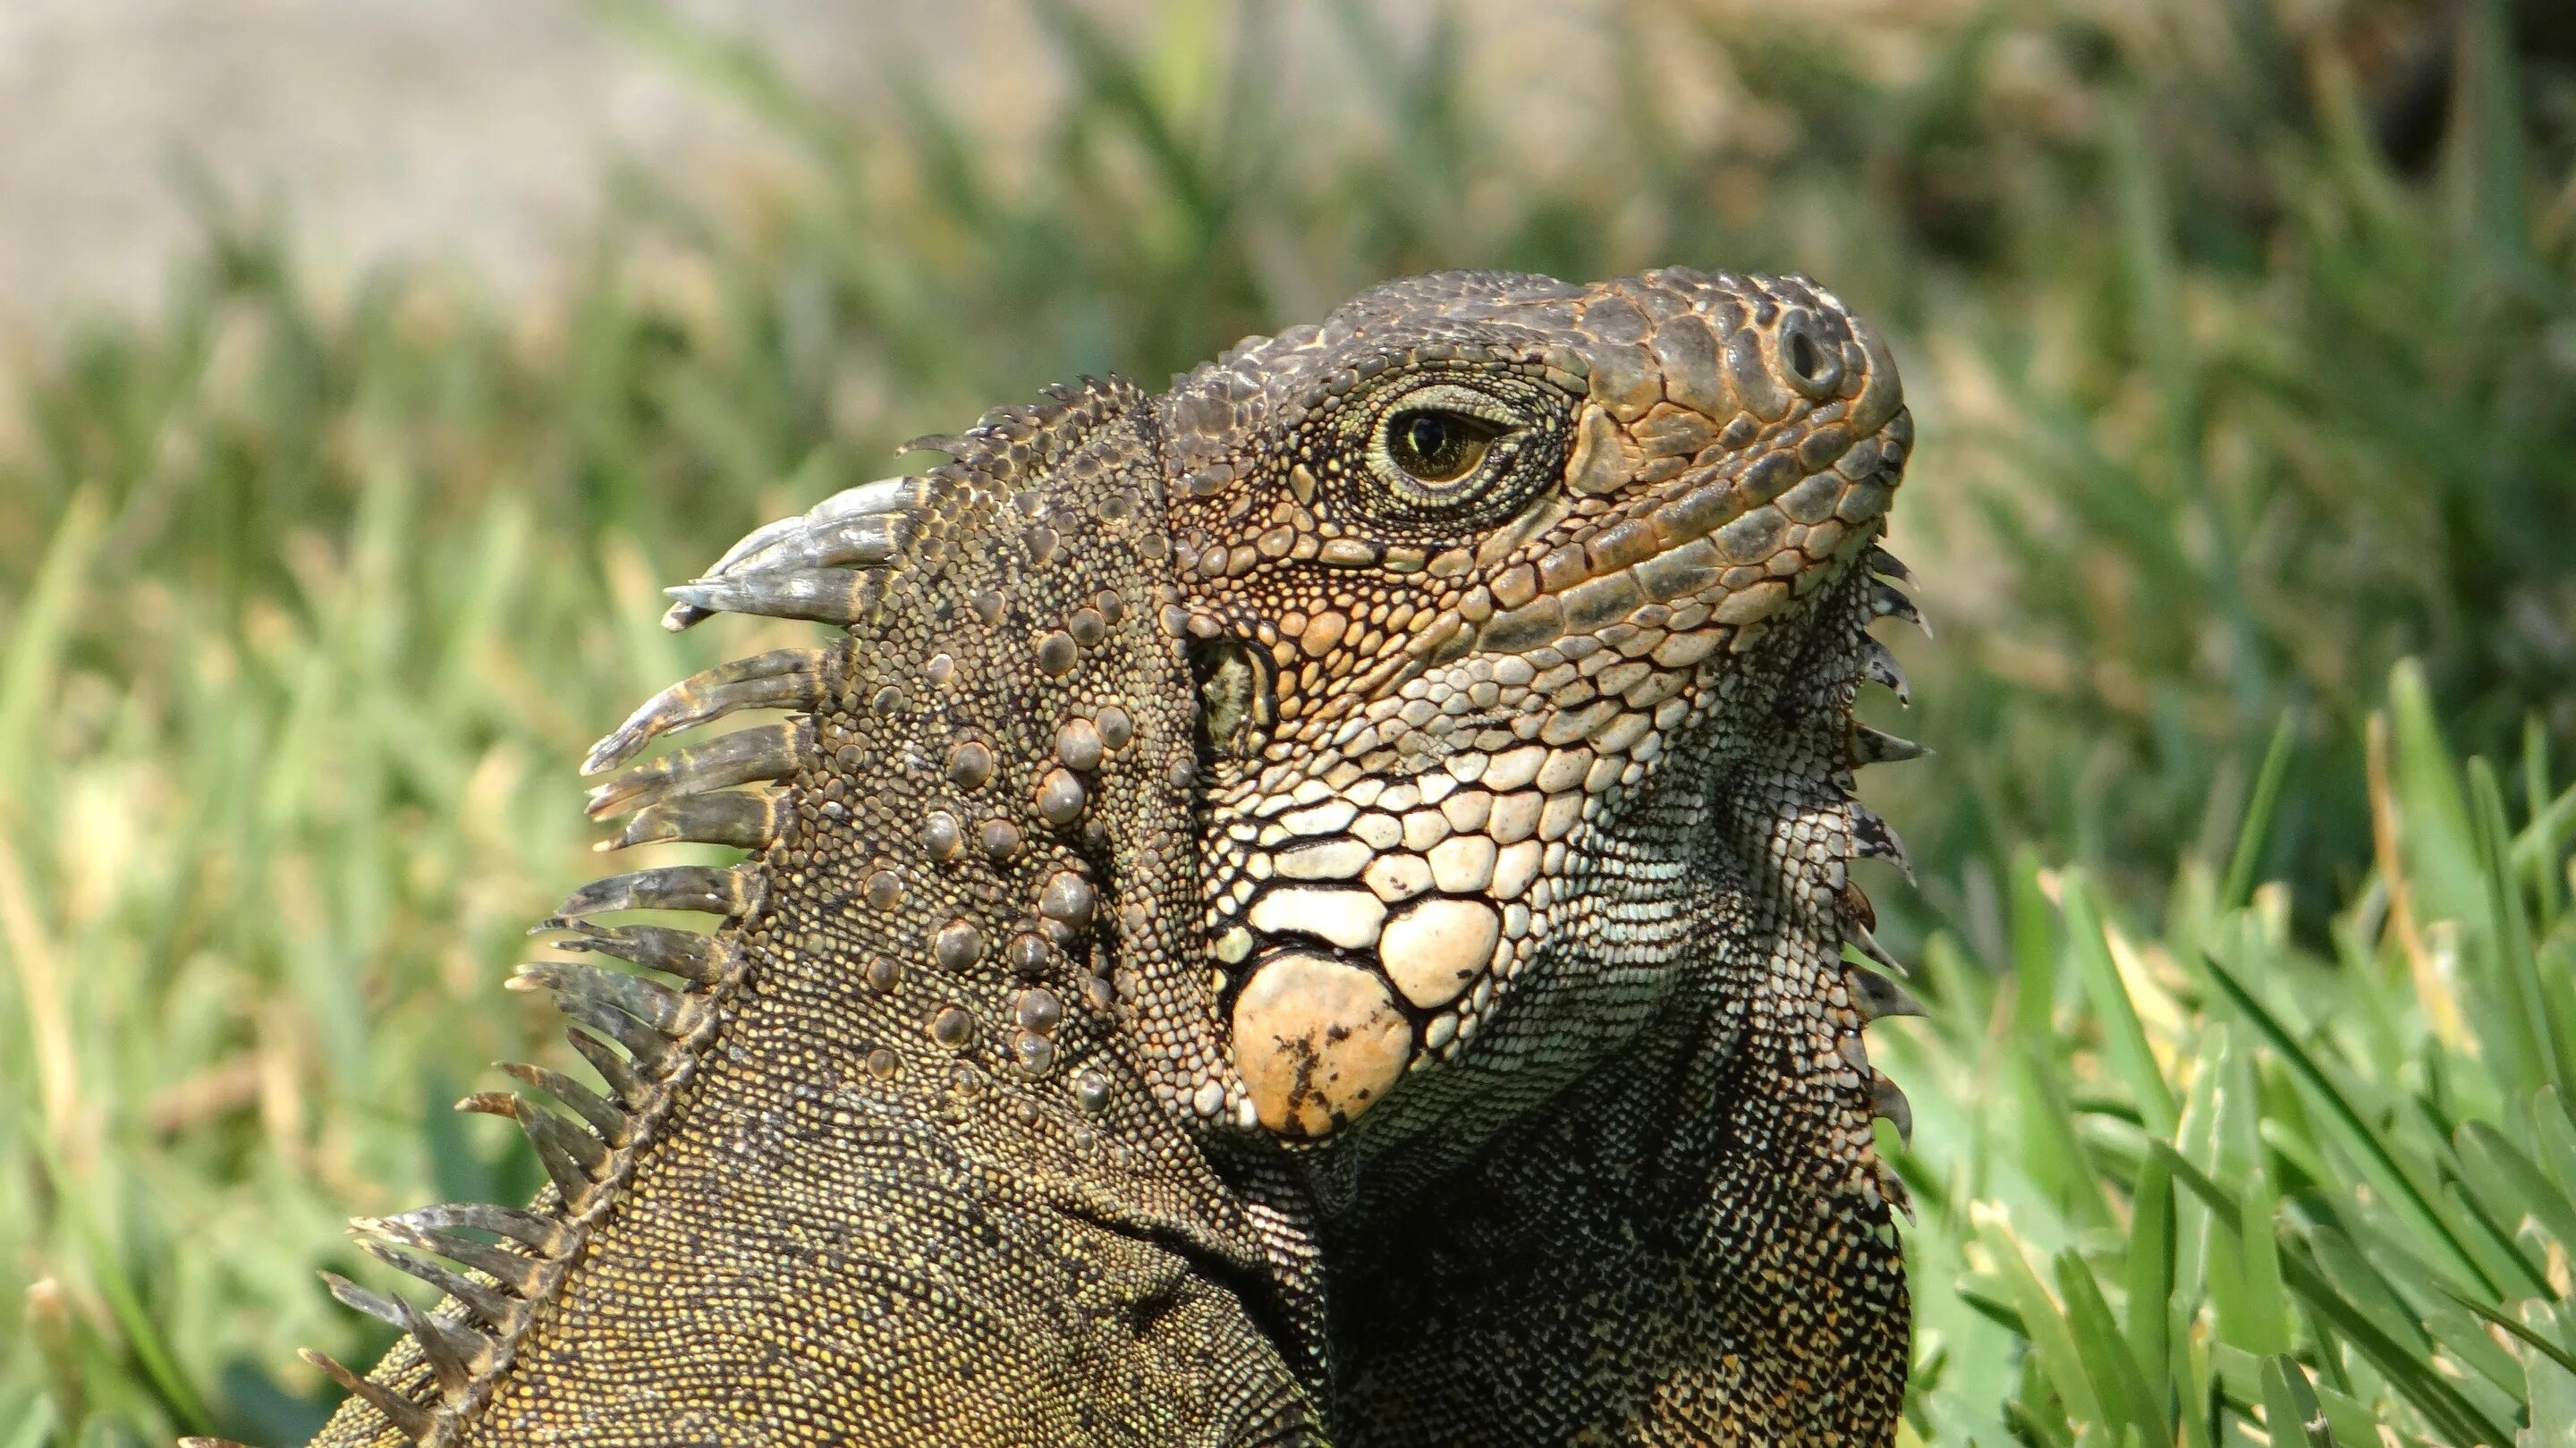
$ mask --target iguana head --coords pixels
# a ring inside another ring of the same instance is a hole
[[[1893,672],[1861,626],[1902,604],[1869,569],[1912,437],[1894,362],[1881,336],[1809,280],[1667,270],[1589,287],[1524,275],[1451,272],[1366,292],[1319,325],[1251,341],[1183,379],[1159,405],[1184,615],[1201,677],[1206,779],[1205,921],[1214,993],[1242,1090],[1200,1108],[1294,1141],[1334,1134],[1394,1097],[1423,1107],[1378,1111],[1409,1135],[1442,1119],[1441,1098],[1477,1094],[1481,1129],[1516,1098],[1536,1101],[1643,1028],[1682,971],[1707,968],[1712,935],[1732,937],[1752,994],[1764,956],[1791,953],[1807,976],[1776,984],[1845,1013],[1838,944],[1866,911],[1843,870],[1882,827],[1848,800],[1849,769],[1873,750],[1848,713],[1854,683]]]

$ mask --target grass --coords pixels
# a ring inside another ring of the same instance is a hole
[[[2567,907],[2576,787],[2512,821],[2496,773],[2481,759],[2461,765],[2440,736],[2421,670],[2405,666],[2365,728],[2376,863],[2365,887],[2316,948],[2295,941],[2280,887],[2232,896],[2235,862],[2187,857],[2153,928],[2128,927],[2086,873],[2021,862],[2012,875],[2010,958],[1986,961],[1935,935],[1924,954],[1925,1020],[1880,1052],[1916,1100],[1915,1148],[1898,1158],[1917,1199],[1918,1379],[1908,1423],[1924,1442],[2135,1443],[2555,1443],[2576,1420],[2576,1329],[2567,1234],[2576,1230],[2576,984],[2576,920]],[[2260,850],[2267,819],[2246,819],[2234,861]],[[2536,734],[2526,775],[2548,779]]]
[[[637,698],[748,639],[662,636],[656,592],[750,524],[882,471],[892,443],[1086,369],[1154,378],[1388,273],[1490,263],[1593,276],[1660,262],[1807,268],[1895,332],[1923,429],[1898,525],[1941,637],[1903,642],[1932,759],[1868,785],[1911,844],[1923,887],[1874,889],[1933,1014],[1880,1029],[1882,1063],[1912,1094],[1918,1368],[1908,1431],[1924,1442],[2142,1444],[2554,1442],[2576,1415],[2568,1256],[2576,1226],[2569,758],[2576,732],[2576,90],[2503,47],[2500,5],[2471,7],[2443,150],[2422,173],[2396,169],[2370,140],[2368,67],[2332,33],[2210,0],[2103,9],[1926,2],[1876,11],[1863,46],[1722,0],[1636,6],[1589,41],[1542,153],[1465,6],[1410,31],[1341,4],[1322,52],[1350,103],[1304,109],[1275,65],[1277,9],[1170,0],[1144,39],[1032,0],[1067,80],[1021,155],[893,56],[894,106],[854,118],[800,95],[767,59],[622,0],[595,11],[741,107],[775,138],[775,164],[709,193],[631,172],[566,294],[504,307],[463,278],[394,271],[331,287],[298,269],[289,221],[206,199],[206,245],[153,317],[88,322],[22,364],[0,430],[0,1142],[0,1446],[149,1443],[186,1429],[290,1442],[330,1399],[293,1347],[365,1359],[381,1340],[318,1289],[316,1267],[375,1280],[337,1230],[349,1213],[527,1192],[536,1171],[504,1128],[445,1109],[493,1058],[549,1054],[544,1017],[495,988],[529,923],[595,868],[571,761]]]

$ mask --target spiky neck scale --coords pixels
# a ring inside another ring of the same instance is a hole
[[[650,869],[585,885],[545,924],[568,957],[525,966],[512,984],[552,993],[603,1090],[532,1065],[505,1068],[568,1115],[521,1095],[482,1093],[462,1105],[519,1121],[554,1183],[528,1211],[459,1204],[358,1222],[368,1249],[447,1295],[436,1312],[334,1280],[343,1299],[406,1330],[406,1342],[366,1379],[318,1358],[355,1396],[324,1442],[771,1441],[770,1424],[804,1423],[848,1443],[911,1443],[920,1423],[979,1424],[994,1441],[1071,1441],[1108,1427],[1152,1441],[1214,1441],[1311,1416],[1264,1333],[1235,1330],[1270,1276],[1259,1231],[1187,1131],[1186,1082],[1208,1073],[1219,1051],[1183,942],[1196,871],[1184,793],[1196,753],[1186,664],[1164,618],[1158,470],[1140,393],[1113,382],[991,414],[964,437],[929,440],[958,459],[924,477],[871,485],[750,536],[677,597],[674,628],[724,610],[830,622],[848,637],[726,663],[663,692],[592,751],[593,815],[627,819],[613,846],[682,839],[750,849],[743,864]],[[747,710],[788,714],[629,764],[664,736]],[[725,921],[713,934],[596,919],[629,911],[706,912]],[[1124,1395],[1085,1376],[1100,1363],[1126,1363]]]

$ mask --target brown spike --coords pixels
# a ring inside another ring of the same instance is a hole
[[[756,887],[750,876],[740,869],[699,866],[673,866],[601,878],[572,893],[547,923],[547,928],[560,928],[563,922],[583,916],[626,910],[665,910],[710,913],[738,919],[751,913]]]
[[[703,1017],[705,998],[676,992],[644,976],[574,961],[558,960],[523,963],[506,983],[508,989],[523,992],[544,989],[563,995],[577,994],[594,998],[648,1024],[667,1036],[686,1035]]]
[[[1896,1171],[1882,1160],[1878,1165],[1878,1180],[1882,1195],[1911,1225],[1915,1220],[1910,1191]]]
[[[1920,744],[1856,723],[1852,729],[1850,739],[1850,762],[1856,766],[1905,761],[1921,757],[1930,751]]]
[[[1862,927],[1874,930],[1878,923],[1873,903],[1860,887],[1846,879],[1840,886],[1840,900],[1847,917],[1859,923]]]
[[[511,1302],[489,1287],[441,1265],[405,1252],[373,1238],[361,1238],[357,1245],[368,1254],[427,1283],[459,1301],[485,1321],[506,1332],[516,1325],[517,1313]]]
[[[719,981],[734,958],[729,950],[713,935],[669,927],[637,925],[603,927],[582,923],[570,925],[574,937],[554,943],[558,950],[604,954],[641,967],[680,977],[695,984],[710,985]]]
[[[477,1091],[460,1098],[452,1108],[458,1112],[490,1115],[515,1120],[514,1096],[510,1093],[497,1091]]]
[[[406,1247],[443,1257],[488,1276],[523,1300],[533,1299],[541,1290],[542,1261],[487,1243],[444,1230],[416,1228],[399,1218],[353,1220],[352,1228],[367,1236],[380,1237]]]
[[[605,1164],[606,1148],[596,1137],[557,1116],[521,1100],[516,1117],[569,1209],[578,1212],[586,1203]]]
[[[556,1009],[623,1048],[643,1076],[657,1080],[668,1074],[673,1050],[669,1039],[650,1026],[590,995],[556,994]],[[623,1083],[611,1079],[611,1084],[632,1108],[636,1100]]]
[[[1901,1142],[1910,1147],[1913,1122],[1910,1103],[1899,1088],[1884,1072],[1872,1071],[1873,1111],[1895,1127]]]
[[[311,1349],[303,1349],[300,1354],[306,1361],[322,1371],[345,1390],[364,1399],[388,1420],[393,1427],[417,1444],[425,1441],[435,1427],[432,1413],[381,1385],[362,1378],[327,1355]]]
[[[651,1090],[632,1062],[607,1041],[587,1031],[567,1030],[566,1041],[593,1066],[609,1089],[613,1103],[631,1111],[645,1101]]]
[[[612,1147],[623,1146],[633,1138],[633,1121],[628,1114],[578,1082],[560,1073],[528,1063],[496,1062],[496,1069],[552,1096],[586,1122]]]
[[[491,1366],[494,1352],[492,1342],[479,1332],[441,1319],[407,1301],[400,1303],[405,1323],[451,1406],[461,1406],[476,1379]]]
[[[733,549],[724,549],[724,555],[706,570],[706,577],[716,577],[781,538],[786,538],[807,525],[803,514],[794,518],[774,518],[734,540]],[[662,625],[674,634],[718,613],[715,608],[697,608],[689,603],[673,603],[662,615]]]
[[[483,1231],[524,1244],[539,1256],[558,1256],[569,1244],[569,1236],[561,1221],[518,1209],[483,1203],[457,1203],[427,1206],[387,1217],[363,1217],[352,1219],[351,1227],[359,1232],[386,1235],[431,1233],[456,1228]]]
[[[938,452],[954,458],[963,455],[971,445],[965,438],[954,434],[929,433],[917,436],[898,445],[894,452],[896,456],[918,451]]]
[[[792,814],[784,791],[723,790],[664,799],[637,812],[617,837],[600,841],[594,848],[603,852],[647,843],[678,840],[758,851],[766,848],[779,835]]]
[[[664,589],[668,595],[697,614],[724,612],[812,621],[843,627],[858,625],[873,617],[885,586],[878,572],[836,568],[805,569],[783,568],[747,573],[707,577]]]
[[[758,526],[730,545],[714,564],[705,570],[705,576],[712,577],[732,571],[746,558],[782,539],[792,536],[808,526],[808,515],[791,515]]]
[[[326,1270],[319,1273],[334,1298],[350,1308],[379,1321],[398,1328],[404,1326],[403,1304],[396,1299],[379,1294],[335,1273]]]
[[[833,655],[822,649],[788,648],[722,663],[661,691],[592,748],[581,766],[584,775],[596,775],[627,761],[658,736],[748,709],[784,709],[802,713],[818,713],[829,704],[826,674]]]
[[[910,516],[898,511],[853,514],[819,519],[808,513],[801,528],[789,531],[729,564],[724,571],[726,577],[759,577],[777,572],[877,567],[891,562],[910,544],[916,524]]]
[[[841,564],[874,570],[891,561],[909,545],[915,524],[905,511],[925,498],[923,479],[898,476],[842,491],[800,516],[772,521],[737,541],[703,576],[684,589],[748,583],[758,590],[789,574],[808,574],[831,580],[854,577]],[[683,597],[664,613],[663,627],[680,632],[718,611],[767,612],[686,595],[681,587],[669,591]],[[872,578],[858,587],[871,607],[882,589]],[[812,617],[806,612],[784,612],[781,617]]]
[[[521,1097],[517,1112],[517,1118],[552,1164],[567,1162],[579,1169],[584,1180],[592,1180],[606,1167],[609,1149],[602,1140],[579,1125]]]
[[[1921,1002],[1900,983],[1870,971],[1854,969],[1847,972],[1847,986],[1864,1020],[1875,1020],[1893,1017],[1923,1017],[1927,1013]]]
[[[592,818],[607,818],[668,797],[695,794],[788,777],[812,754],[811,721],[800,719],[777,724],[748,727],[664,754],[634,767],[592,790],[586,809]]]
[[[566,1204],[577,1213],[585,1203],[607,1158],[602,1141],[514,1094],[496,1092],[472,1093],[455,1104],[459,1111],[507,1117],[519,1123]]]
[[[1862,634],[1862,668],[1864,677],[1891,690],[1901,704],[1910,705],[1910,690],[1901,666],[1887,646],[1873,635]]]

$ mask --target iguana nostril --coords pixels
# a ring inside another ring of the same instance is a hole
[[[1811,383],[1823,364],[1812,339],[1801,332],[1789,339],[1790,355],[1790,364],[1793,370]]]
[[[1818,325],[1812,313],[1794,308],[1779,321],[1775,345],[1777,354],[1791,384],[1813,400],[1830,394],[1841,381],[1843,370],[1839,349],[1826,344],[1818,334]]]

